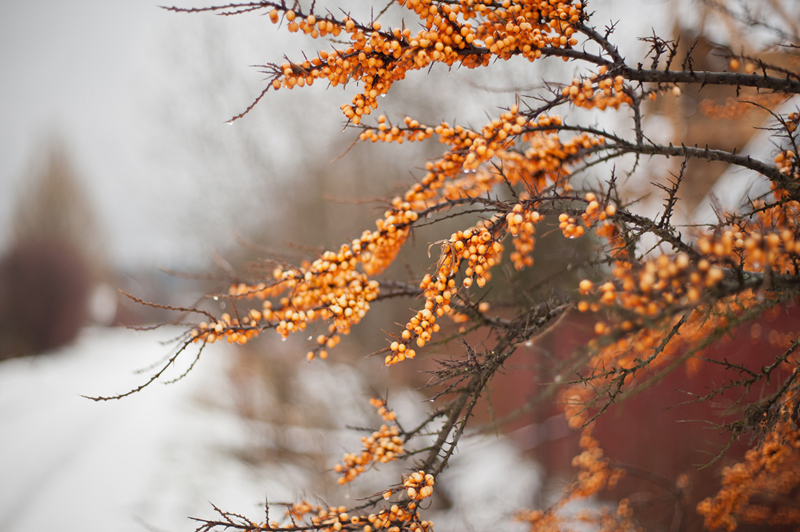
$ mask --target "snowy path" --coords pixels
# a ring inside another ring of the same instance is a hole
[[[46,356],[0,362],[0,532],[42,531],[56,524],[60,530],[95,531],[193,530],[195,526],[186,516],[209,515],[208,500],[230,509],[259,515],[256,506],[267,491],[290,498],[293,494],[284,487],[266,482],[264,474],[239,462],[230,450],[243,446],[250,435],[245,424],[228,409],[219,408],[225,401],[226,379],[224,373],[225,347],[208,350],[189,378],[170,386],[157,385],[124,400],[97,404],[79,396],[123,392],[140,383],[143,375],[133,375],[131,371],[150,365],[170,350],[157,341],[168,338],[174,331],[142,333],[116,329],[86,330],[75,345]]]

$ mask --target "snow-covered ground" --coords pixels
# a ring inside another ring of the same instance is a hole
[[[233,456],[232,450],[247,443],[252,434],[232,410],[223,408],[228,381],[225,371],[225,346],[208,350],[189,378],[170,386],[157,385],[120,401],[97,403],[80,396],[125,392],[145,377],[131,373],[154,362],[170,351],[160,343],[176,331],[141,333],[120,329],[87,329],[73,346],[44,356],[0,362],[0,531],[42,531],[56,526],[60,530],[92,531],[193,530],[189,515],[209,515],[209,500],[225,508],[256,514],[256,509],[266,491],[289,499],[293,494],[284,477],[279,485]]]

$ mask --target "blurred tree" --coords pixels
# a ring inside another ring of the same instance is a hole
[[[32,172],[28,186],[22,192],[13,221],[13,239],[0,264],[0,359],[33,354],[56,348],[74,339],[86,322],[89,297],[95,283],[107,276],[107,267],[91,206],[73,170],[63,147],[57,142],[52,142],[38,162],[41,166]]]

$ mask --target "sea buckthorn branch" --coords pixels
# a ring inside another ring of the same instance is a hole
[[[782,354],[777,357],[772,364],[762,367],[756,374],[757,369],[751,369],[745,366],[733,364],[725,359],[719,360],[704,357],[702,360],[721,366],[726,369],[735,371],[744,376],[737,380],[732,379],[727,383],[723,383],[714,387],[708,394],[698,396],[690,402],[696,403],[709,401],[729,390],[742,390],[741,398],[749,393],[753,386],[761,381],[770,382],[774,370],[788,363],[788,359],[800,346],[800,340],[795,340]],[[786,379],[780,389],[769,396],[760,400],[761,405],[748,405],[753,408],[770,410],[785,393],[798,377],[797,368],[793,373]],[[736,437],[745,427],[745,419],[725,426],[724,429],[736,432]],[[751,314],[751,318],[757,316],[756,312]]]
[[[443,416],[446,415],[447,411],[441,408],[437,408],[429,413],[424,420],[415,427],[408,430],[401,430],[401,432],[404,442],[408,442],[412,438],[418,435],[424,435],[423,431],[433,422]],[[421,452],[419,450],[407,451],[408,456]]]
[[[602,349],[593,356],[592,361],[586,365],[591,371],[583,375],[568,388],[561,391],[562,401],[567,405],[566,412],[572,426],[585,426],[598,415],[588,416],[588,410],[594,407],[603,395],[611,395],[619,402],[653,385],[692,356],[706,361],[701,355],[705,349],[713,345],[731,330],[762,315],[765,309],[774,307],[790,299],[788,295],[761,302],[751,294],[746,294],[730,301],[720,300],[707,311],[702,306],[684,315],[690,317],[681,325],[676,324],[665,337],[660,336],[658,326],[629,325],[628,334],[612,333]],[[752,384],[763,378],[763,374],[756,379],[741,379],[741,386],[721,385],[706,396],[693,402],[701,402],[727,390],[736,388],[742,390],[740,401],[744,399]],[[718,460],[741,432],[741,421],[715,426],[723,432],[733,431],[728,445],[711,462]],[[639,383],[633,381],[633,374],[644,369],[654,372],[652,376]],[[730,369],[737,369],[726,362],[713,361]],[[781,363],[790,353],[785,353],[783,357],[778,357],[776,364]],[[603,412],[613,401],[607,401],[602,408]],[[684,352],[678,357],[673,356],[682,348]],[[658,341],[662,342],[657,348],[653,347]],[[646,355],[651,348],[652,354]]]
[[[786,93],[800,93],[800,77],[796,72],[788,71],[776,65],[770,65],[759,59],[759,65],[763,74],[748,73],[696,71],[690,68],[682,70],[669,70],[669,62],[665,70],[660,70],[656,68],[644,69],[639,65],[635,68],[629,66],[621,56],[616,47],[608,39],[610,32],[606,36],[601,35],[593,28],[582,22],[575,26],[577,31],[585,35],[600,46],[613,59],[605,64],[613,74],[620,75],[627,80],[632,81],[655,83],[670,86],[680,83],[700,85],[724,85],[734,87],[750,87],[762,89],[770,89],[777,92]],[[769,69],[775,70],[786,77],[780,77],[766,75]]]
[[[265,504],[266,519],[262,522],[253,521],[239,514],[224,511],[212,505],[215,511],[222,519],[216,520],[190,518],[201,523],[196,532],[209,532],[213,530],[239,530],[247,532],[263,531],[280,532],[302,532],[306,531],[329,532],[371,532],[381,530],[389,532],[433,532],[433,524],[421,518],[417,504],[413,501],[395,504],[388,508],[379,510],[373,513],[361,513],[364,509],[375,505],[371,501],[368,506],[349,509],[345,506],[331,507],[310,504],[306,501],[292,504],[282,504],[288,508],[281,520],[271,520],[269,513],[269,503]]]
[[[422,290],[415,284],[408,283],[394,280],[378,280],[382,292],[376,297],[376,301],[397,297],[417,297],[422,294]]]
[[[638,228],[643,232],[650,233],[658,237],[660,242],[668,243],[675,251],[684,253],[690,258],[695,261],[700,260],[700,254],[692,245],[686,242],[681,238],[682,236],[675,227],[670,224],[665,224],[657,223],[649,218],[631,213],[628,209],[618,208],[615,214],[615,219],[625,223],[630,224]]]
[[[425,297],[425,308],[419,311],[409,321],[399,339],[390,345],[391,354],[386,355],[385,364],[390,365],[416,356],[415,350],[407,348],[414,342],[421,348],[431,339],[433,333],[438,332],[440,327],[436,320],[451,311],[450,303],[451,299],[458,289],[455,279],[463,261],[467,262],[462,285],[467,288],[474,282],[482,287],[490,277],[489,269],[495,264],[497,255],[502,251],[502,246],[499,242],[505,235],[501,223],[497,220],[484,226],[453,234],[450,239],[441,244],[442,249],[435,275],[426,274],[420,285]]]
[[[594,408],[595,412],[583,422],[582,427],[586,427],[594,421],[619,399],[623,392],[623,387],[635,378],[637,371],[649,369],[658,356],[662,354],[669,343],[686,321],[688,314],[684,314],[664,337],[659,345],[652,348],[652,352],[645,358],[634,358],[632,366],[613,367],[607,371],[604,367],[600,373],[590,373],[589,375],[581,376],[578,382],[585,386],[590,385],[596,396],[570,419],[571,423],[576,424],[589,409]],[[598,408],[594,407],[602,396],[603,404]],[[569,404],[573,407],[577,405],[573,403]]]
[[[517,513],[516,519],[531,526],[530,531],[541,531],[554,532],[573,529],[576,525],[580,527],[594,526],[605,531],[632,532],[641,529],[632,518],[633,512],[628,499],[621,500],[613,514],[607,507],[597,511],[568,512],[564,510],[568,504],[586,499],[605,489],[613,489],[626,474],[625,467],[613,467],[610,459],[606,457],[596,438],[592,434],[592,427],[585,427],[580,439],[581,453],[573,458],[572,466],[578,469],[577,480],[565,488],[564,493],[558,501],[544,510],[523,510]]]
[[[394,412],[386,408],[386,401],[376,398],[370,398],[370,404],[377,409],[384,421],[393,422],[392,426],[383,425],[369,436],[362,437],[362,442],[364,449],[360,454],[346,453],[343,459],[343,463],[335,465],[334,470],[341,475],[337,481],[341,485],[350,482],[363,472],[374,463],[387,463],[395,460],[404,454],[403,440],[400,427],[396,422],[396,416]]]
[[[765,74],[744,74],[736,72],[681,71],[673,70],[666,71],[658,70],[639,70],[627,66],[613,70],[628,80],[672,85],[680,83],[698,85],[721,85],[735,87],[751,87],[761,89],[768,89],[779,92],[790,94],[800,93],[800,80],[783,77],[770,76]]]
[[[640,146],[627,143],[621,143],[617,146],[620,150],[620,154],[627,153],[636,153],[640,155],[655,155],[676,156],[696,158],[711,161],[721,161],[755,171],[785,188],[794,195],[798,194],[798,183],[788,181],[784,175],[776,168],[751,157],[721,150],[686,146],[667,146],[652,144]]]
[[[680,291],[675,294],[658,294],[658,299],[665,295],[666,308],[647,295],[654,286],[658,290],[668,286],[664,282],[683,270],[689,273],[692,283],[704,282],[705,300],[719,300],[722,322],[706,312],[694,313],[704,322],[698,339],[710,341],[717,339],[717,334],[730,328],[731,317],[725,317],[725,309],[731,304],[724,300],[736,302],[741,309],[751,305],[745,296],[743,307],[738,303],[739,299],[729,297],[752,289],[769,290],[768,276],[763,273],[754,276],[743,268],[748,261],[741,258],[744,252],[764,265],[781,267],[779,262],[785,250],[793,252],[795,231],[782,230],[779,236],[773,232],[767,239],[758,231],[765,227],[763,222],[751,224],[752,234],[746,224],[731,224],[732,230],[728,230],[717,236],[708,236],[698,240],[698,247],[703,257],[697,264],[698,270],[685,270],[690,264],[689,257],[678,255],[674,263],[665,255],[640,267],[635,277],[628,275],[629,267],[622,262],[615,273],[624,280],[621,287],[627,295],[618,300],[619,286],[609,282],[603,284],[601,301],[617,307],[617,312],[626,309],[633,310],[634,314],[622,315],[622,332],[635,330],[647,335],[658,328],[648,323],[647,315],[667,317],[682,308],[692,308],[700,300],[701,288],[685,290],[686,282],[682,281],[672,284]],[[590,367],[604,367],[611,363],[613,370],[589,374],[588,380],[609,378],[619,372],[622,378],[612,378],[613,384],[605,387],[604,394],[615,386],[617,391],[611,394],[613,398],[619,394],[626,377],[631,375],[631,360],[628,354],[628,342],[624,334],[616,333],[621,349],[615,356],[612,351],[598,358]],[[797,279],[791,274],[778,293],[788,298]],[[633,372],[648,366],[653,362],[652,358],[636,357]],[[591,282],[583,281],[580,289],[586,294],[594,288]],[[612,365],[619,355],[627,355],[620,361],[625,364],[620,371]],[[601,322],[595,329],[602,334],[611,332]],[[583,300],[578,307],[587,311],[590,305]],[[677,301],[676,296],[683,299],[679,306],[669,309]],[[573,409],[572,416],[584,412],[582,408]],[[573,422],[582,421],[578,415]],[[594,311],[599,307],[592,305]]]
[[[354,97],[351,105],[343,104],[342,109],[349,122],[358,125],[364,115],[377,108],[377,97],[388,92],[394,82],[403,79],[408,71],[419,70],[437,61],[452,67],[456,63],[468,68],[487,66],[492,56],[505,60],[518,54],[532,61],[552,51],[568,49],[577,44],[574,26],[583,16],[581,3],[569,0],[510,6],[479,4],[473,6],[466,0],[458,4],[437,4],[421,0],[399,2],[403,7],[416,13],[425,21],[425,28],[412,36],[410,29],[383,31],[379,21],[363,26],[348,16],[340,20],[330,15],[318,18],[311,10],[306,14],[296,1],[290,9],[285,2],[263,2],[259,5],[249,4],[232,4],[202,8],[166,8],[178,12],[218,12],[229,14],[272,8],[268,17],[274,24],[286,19],[288,32],[300,31],[315,38],[344,33],[349,34],[349,45],[344,51],[320,52],[319,57],[299,64],[290,62],[279,65],[267,65],[265,71],[270,77],[267,87],[245,111],[232,119],[236,120],[247,114],[269,89],[289,88],[313,84],[316,79],[326,79],[333,87],[353,79],[363,83],[363,92]],[[473,31],[470,19],[476,19],[477,26]]]
[[[706,466],[710,466],[722,458],[733,443],[747,433],[751,433],[751,440],[757,440],[759,445],[763,444],[767,436],[776,430],[776,426],[782,419],[779,414],[787,405],[791,406],[800,388],[795,383],[800,375],[800,367],[795,361],[795,369],[779,390],[760,400],[747,405],[743,410],[743,418],[735,421],[721,423],[707,422],[711,428],[730,435],[728,442]],[[745,395],[744,391],[735,405],[740,405]],[[741,387],[735,387],[731,381],[729,389],[741,389]],[[724,392],[724,386],[719,386],[720,392]],[[725,369],[734,369],[743,371],[739,368],[728,367]],[[795,418],[799,417],[795,413]]]
[[[347,246],[343,246],[339,254],[327,252],[319,259],[304,267],[285,269],[277,266],[273,273],[276,283],[271,285],[260,283],[254,287],[241,283],[230,288],[230,295],[235,297],[240,295],[249,299],[256,298],[263,299],[263,310],[253,309],[242,319],[233,319],[227,314],[213,325],[200,324],[192,333],[198,341],[203,340],[214,341],[219,337],[227,337],[228,341],[243,343],[265,328],[275,328],[284,338],[293,332],[304,330],[307,324],[317,319],[331,320],[334,329],[347,334],[351,325],[358,323],[369,309],[369,304],[378,294],[377,282],[369,279],[366,275],[355,270],[358,260]],[[275,309],[268,297],[279,295],[289,290],[289,296],[281,299],[279,308]]]
[[[352,323],[356,323],[368,309],[368,302],[377,297],[374,293],[364,299],[352,298],[342,286],[354,283],[356,292],[365,284],[375,289],[374,281],[367,282],[365,277],[351,268],[359,261],[370,274],[379,273],[394,257],[407,236],[411,224],[419,218],[408,202],[402,203],[398,197],[392,203],[395,208],[387,212],[383,221],[378,221],[378,232],[366,232],[350,246],[343,246],[338,254],[327,252],[312,264],[296,269],[284,265],[276,268],[273,274],[274,282],[253,285],[241,284],[231,288],[230,296],[265,299],[292,289],[292,297],[283,299],[279,310],[273,310],[270,302],[265,301],[263,311],[253,308],[243,320],[226,318],[211,325],[200,324],[193,334],[198,341],[207,339],[212,342],[223,335],[230,342],[243,343],[267,328],[275,328],[284,337],[292,332],[304,330],[307,323],[319,317],[324,319],[336,316],[327,336],[318,337],[319,346],[307,354],[308,358],[328,356],[321,346],[334,347],[339,340],[337,331],[347,334]],[[551,139],[550,147],[555,150],[554,155],[564,160],[581,157],[576,146],[587,146],[597,141],[579,135],[563,145]],[[484,137],[502,136],[508,126],[500,127],[511,122],[513,133],[521,132],[520,120],[515,118],[517,111],[515,107],[484,129]],[[331,268],[343,268],[348,271],[346,278],[337,280],[339,290],[334,299],[326,297],[323,288],[314,284],[331,285],[328,273]],[[459,140],[467,138],[467,130],[451,128],[445,124],[438,131],[446,143],[452,143],[451,138],[457,133]],[[455,205],[460,198],[450,198],[447,202],[428,206],[424,214]],[[493,183],[476,185],[487,191],[501,179],[511,184],[505,172],[498,170]],[[388,239],[390,244],[380,247],[373,245],[391,232],[398,236]],[[540,117],[538,123],[546,125],[559,118]],[[469,187],[465,186],[457,195],[470,197]],[[546,164],[557,169],[560,163],[556,160]],[[540,145],[538,155],[548,157]],[[519,250],[513,260],[523,260]],[[392,362],[406,356],[394,354]],[[429,182],[435,184],[434,175],[429,173]],[[326,279],[323,283],[316,280],[321,274]],[[509,165],[512,169],[517,162],[510,159]],[[467,269],[474,267],[483,268],[480,264],[472,264]],[[411,192],[422,190],[415,185]],[[267,324],[257,325],[261,320],[266,320]],[[482,276],[478,273],[477,281],[481,283]],[[492,157],[492,153],[481,155]],[[341,316],[344,307],[345,317]]]
[[[201,323],[191,332],[197,341],[214,341],[225,336],[229,342],[244,343],[266,328],[274,328],[284,337],[291,333],[304,330],[307,324],[319,319],[332,321],[323,343],[332,348],[339,340],[338,333],[347,334],[351,325],[358,323],[369,309],[369,302],[375,300],[379,292],[379,284],[368,276],[378,274],[393,260],[409,233],[411,223],[417,219],[417,213],[412,211],[409,204],[395,198],[392,210],[387,211],[384,218],[376,222],[378,232],[365,231],[359,239],[341,247],[338,253],[326,252],[317,260],[297,267],[277,266],[273,272],[274,281],[252,285],[241,283],[230,287],[229,298],[263,299],[263,310],[253,309],[242,319],[226,317],[211,324]],[[288,291],[288,297],[281,298],[278,309],[273,309],[273,303],[266,298],[279,296]],[[325,358],[326,352],[317,348],[309,353],[310,359],[319,354]],[[366,273],[359,272],[356,268],[360,264]]]
[[[625,140],[611,132],[601,128],[574,124],[568,124],[559,118],[556,122],[552,120],[548,122],[540,124],[532,120],[530,125],[523,127],[523,132],[531,133],[540,132],[545,132],[566,131],[582,133],[593,136],[599,139],[610,140],[617,142],[625,142]]]
[[[156,371],[144,382],[140,385],[126,392],[109,396],[88,396],[82,395],[82,397],[98,402],[117,400],[130,396],[143,390],[161,378],[165,374],[167,370],[174,366],[176,361],[180,356],[194,341],[190,338],[182,341],[175,351],[160,368]],[[194,359],[187,370],[182,373],[178,378],[172,380],[173,383],[185,377],[198,361],[207,342],[202,342]]]
[[[376,127],[372,127],[362,124],[358,127],[363,131],[359,136],[359,140],[364,141],[370,140],[372,142],[396,142],[401,145],[405,140],[412,142],[425,140],[431,137],[434,133],[434,128],[428,126],[420,125],[418,121],[406,116],[404,120],[406,127],[393,126],[385,115],[380,115],[377,120],[379,125]]]
[[[697,510],[705,519],[705,526],[710,530],[735,531],[739,522],[747,524],[766,524],[774,526],[795,523],[800,519],[800,511],[794,502],[793,494],[800,484],[800,435],[797,422],[797,397],[795,393],[784,405],[772,413],[759,412],[757,417],[772,417],[775,428],[767,433],[763,443],[745,454],[745,459],[731,467],[724,468],[722,474],[722,488],[713,498],[709,497],[698,504]]]
[[[756,302],[750,301],[745,305],[739,305],[738,313],[730,312],[724,316],[722,321],[716,323],[717,329],[709,333],[709,327],[704,328],[696,328],[691,334],[699,339],[692,347],[670,362],[652,377],[626,393],[633,395],[658,382],[671,371],[685,364],[691,357],[700,360],[707,360],[701,356],[704,350],[723,338],[731,329],[758,318],[767,309],[774,308],[791,300],[791,297],[784,298],[779,297],[774,299],[759,302],[756,298]],[[716,363],[727,367],[738,372],[739,368],[729,363],[714,361]],[[717,456],[720,457],[724,454],[724,450]],[[624,393],[622,399],[627,398]]]
[[[596,29],[584,23],[579,23],[576,29],[588,37],[588,38],[596,43],[608,54],[611,59],[610,63],[615,66],[625,65],[624,59],[621,55],[617,47],[611,43],[608,39],[615,29],[616,24],[613,24],[607,28],[606,34],[602,35],[596,31]]]
[[[526,211],[524,204],[517,204],[505,218],[497,216],[464,232],[459,231],[453,234],[449,240],[441,242],[441,253],[434,276],[427,274],[419,285],[426,298],[425,308],[417,313],[408,323],[400,338],[389,346],[391,353],[385,357],[385,364],[390,365],[415,356],[415,350],[409,348],[412,342],[416,342],[419,347],[423,347],[439,329],[436,319],[452,312],[451,299],[459,293],[455,279],[462,263],[466,262],[462,284],[465,288],[469,288],[474,281],[481,288],[490,277],[490,269],[495,265],[502,250],[501,241],[505,238],[507,229],[518,234],[522,229],[530,236],[533,232],[533,224],[541,220],[541,216],[533,210]],[[517,261],[520,267],[525,265],[521,249],[528,254],[532,248],[532,236],[518,245],[512,259]],[[485,324],[492,324],[491,320],[484,319]]]
[[[586,426],[612,404],[642,390],[691,357],[698,359],[731,328],[795,296],[800,286],[800,196],[798,152],[794,136],[800,117],[774,115],[781,151],[771,164],[727,151],[652,143],[642,128],[643,102],[678,84],[768,88],[785,95],[799,92],[800,78],[769,75],[770,66],[761,64],[762,74],[693,72],[689,54],[682,70],[669,70],[678,47],[652,37],[652,69],[630,67],[610,40],[613,26],[603,35],[589,26],[582,2],[556,0],[505,1],[405,0],[397,4],[419,18],[421,29],[384,29],[379,22],[359,23],[348,14],[338,17],[286,2],[236,3],[204,10],[228,14],[264,9],[272,22],[315,38],[337,36],[345,42],[308,60],[263,66],[271,79],[261,96],[235,120],[247,113],[267,91],[328,81],[334,87],[354,80],[361,91],[342,110],[362,142],[421,142],[436,135],[446,151],[426,164],[422,180],[394,199],[371,232],[299,266],[278,264],[271,279],[235,284],[226,296],[243,308],[247,300],[261,305],[245,312],[234,304],[232,313],[195,326],[189,333],[201,345],[222,339],[242,343],[269,328],[285,337],[319,321],[327,324],[307,358],[324,357],[379,299],[422,295],[424,303],[386,350],[385,366],[416,356],[414,348],[429,345],[445,314],[485,333],[489,346],[478,351],[465,342],[465,356],[440,362],[431,382],[440,406],[423,424],[408,433],[393,419],[364,439],[362,454],[347,455],[337,469],[344,484],[378,461],[421,456],[412,473],[355,509],[313,507],[304,502],[291,508],[286,524],[257,525],[272,530],[429,530],[431,524],[419,518],[415,501],[431,495],[433,479],[446,467],[487,384],[518,347],[566,312],[572,298],[515,311],[511,317],[488,317],[472,285],[486,286],[509,238],[513,247],[509,257],[516,271],[531,267],[537,225],[543,216],[558,218],[558,228],[567,239],[593,233],[600,241],[593,251],[604,259],[578,265],[609,264],[576,287],[578,310],[596,312],[596,341],[556,363],[554,382],[576,374],[559,396],[572,427]],[[443,122],[431,127],[407,116],[401,126],[380,115],[373,127],[363,117],[377,108],[377,99],[408,73],[436,64],[476,68],[519,55],[531,61],[547,56],[576,59],[590,69],[567,85],[558,85],[540,108],[524,110],[527,100],[519,100],[478,129]],[[747,216],[729,216],[714,227],[698,228],[691,238],[681,234],[671,219],[683,173],[669,187],[660,219],[635,215],[617,189],[613,171],[608,183],[572,194],[571,176],[628,154],[636,155],[635,171],[642,155],[699,159],[724,162],[758,172],[772,182],[774,202],[758,201]],[[416,285],[376,278],[390,266],[416,228],[459,216],[471,218],[465,229],[435,243],[440,245],[436,267]],[[796,370],[762,401],[749,406],[745,420],[717,427],[738,434],[757,428],[764,437],[777,431],[776,411],[790,404],[800,370]],[[570,497],[589,496],[611,483],[612,469],[588,431],[575,465],[582,469]],[[632,140],[597,127],[568,124],[552,112],[561,105],[601,111],[620,108],[633,119]],[[794,349],[760,370],[713,361],[739,377],[717,389],[737,386],[747,392],[757,383],[768,383],[776,368],[788,366]],[[610,529],[634,527],[627,501],[614,516],[601,515],[597,522]],[[647,233],[672,246],[674,256],[640,248]],[[383,504],[386,493],[398,503],[365,516],[360,510]],[[430,446],[405,451],[411,437],[432,438]],[[231,527],[239,516],[225,515],[206,529]],[[574,49],[582,35],[597,53]],[[504,185],[512,199],[489,196]],[[556,382],[543,388],[542,396],[556,394]],[[545,513],[529,521],[545,527]],[[431,428],[432,420],[441,420],[441,428]],[[658,68],[666,53],[667,68]]]
[[[157,309],[161,309],[182,313],[194,313],[203,314],[213,321],[216,321],[216,318],[206,310],[193,307],[179,307],[151,302],[136,297],[121,290],[120,291],[123,295],[135,302],[142,305]]]
[[[800,193],[797,183],[786,179],[786,171],[781,171],[783,167],[775,167],[748,156],[716,149],[694,147],[682,145],[678,146],[671,145],[667,146],[650,143],[645,144],[629,142],[622,138],[600,129],[584,126],[556,124],[547,129],[582,132],[588,134],[595,135],[603,141],[590,147],[585,147],[586,151],[583,156],[596,152],[609,151],[609,155],[604,160],[610,160],[628,153],[633,153],[639,155],[650,155],[677,156],[688,158],[696,158],[711,161],[721,161],[755,171],[786,189],[793,195]],[[525,128],[525,132],[534,132],[543,128],[534,126]],[[780,158],[778,162],[782,162],[785,158]]]
[[[432,372],[435,379],[429,386],[437,386],[453,379],[469,379],[466,385],[458,389],[448,389],[448,394],[456,395],[439,410],[446,412],[446,418],[433,445],[419,468],[436,476],[447,466],[448,461],[464,431],[468,420],[481,394],[497,370],[501,368],[505,361],[515,353],[517,347],[533,335],[543,330],[562,315],[570,306],[566,304],[555,306],[544,302],[519,316],[514,320],[516,327],[507,329],[492,349],[487,349],[480,353],[472,351],[473,355],[465,360],[447,365],[443,369]]]

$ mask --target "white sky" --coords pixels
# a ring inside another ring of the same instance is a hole
[[[103,229],[110,258],[118,264],[183,264],[196,258],[206,259],[222,234],[228,236],[242,224],[234,218],[216,234],[207,227],[224,225],[217,217],[233,210],[229,205],[220,205],[221,190],[247,183],[224,183],[210,178],[186,162],[188,157],[206,173],[212,173],[202,159],[211,157],[228,144],[240,144],[224,121],[244,108],[261,85],[261,75],[247,65],[269,60],[264,48],[236,46],[238,42],[270,25],[265,18],[175,14],[159,9],[154,2],[135,0],[45,0],[40,2],[0,3],[0,147],[0,250],[7,242],[17,194],[26,186],[24,179],[41,159],[50,139],[60,138],[89,194]],[[209,72],[230,74],[229,79],[217,80],[209,87]],[[207,57],[218,46],[218,57]],[[214,63],[205,73],[205,60]],[[230,173],[243,174],[238,168],[230,168]],[[222,156],[220,166],[231,163]],[[250,129],[259,121],[243,126]]]
[[[61,136],[78,173],[82,177],[103,222],[111,225],[105,229],[110,240],[118,238],[122,231],[133,247],[140,247],[136,235],[153,234],[153,223],[143,215],[147,196],[138,178],[146,167],[141,158],[141,145],[135,141],[140,123],[137,117],[134,88],[147,60],[146,52],[169,16],[149,2],[110,0],[77,0],[68,2],[5,2],[0,5],[0,71],[2,75],[0,106],[0,207],[0,233],[5,239],[17,192],[26,185],[22,179],[41,156],[40,151],[53,136]],[[113,256],[122,251],[114,248]]]

